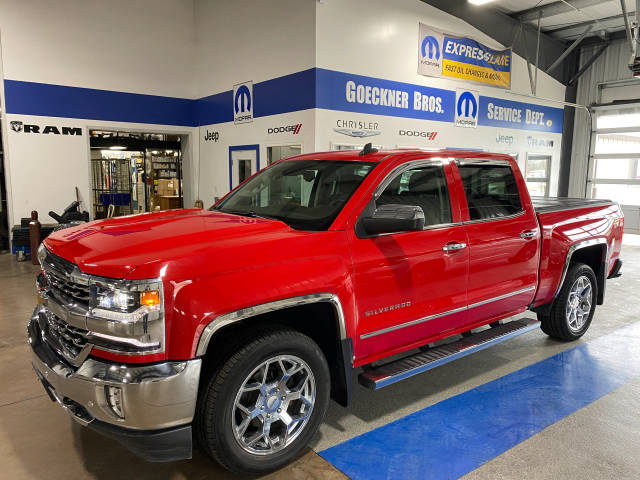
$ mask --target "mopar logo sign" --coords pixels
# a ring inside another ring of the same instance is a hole
[[[458,89],[456,97],[455,118],[455,122],[456,126],[470,128],[476,128],[478,123],[479,99],[479,93],[475,91]]]
[[[252,96],[253,90],[253,85],[251,81],[234,85],[233,90],[234,124],[248,123],[251,122],[253,118],[253,100]]]
[[[418,73],[423,75],[436,76],[442,76],[443,48],[445,38],[442,33],[431,29],[422,24],[419,25],[418,54]]]
[[[82,136],[82,129],[78,127],[72,127],[64,126],[60,127],[48,125],[43,127],[33,124],[25,124],[21,121],[11,121],[10,123],[12,131],[19,132],[41,134],[66,135],[71,135]]]
[[[423,40],[421,46],[421,50],[422,58],[428,57],[430,59],[440,60],[440,48],[439,43],[435,37],[431,35],[427,35]]]

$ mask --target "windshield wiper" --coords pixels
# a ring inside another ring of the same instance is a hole
[[[271,216],[260,214],[260,215],[255,212],[251,210],[247,211],[237,210],[220,210],[221,212],[226,213],[254,218],[260,218],[281,221],[284,223],[286,223],[281,217]]]

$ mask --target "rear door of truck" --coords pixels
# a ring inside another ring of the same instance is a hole
[[[460,158],[454,164],[454,175],[460,186],[458,190],[463,192],[462,213],[469,245],[468,308],[468,321],[470,326],[485,323],[489,318],[494,320],[523,311],[532,302],[537,287],[540,249],[540,233],[536,216],[521,173],[512,159],[499,157],[494,159],[480,158]]]

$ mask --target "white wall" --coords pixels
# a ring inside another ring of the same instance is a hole
[[[195,65],[197,84],[197,98],[232,89],[234,84],[252,80],[257,82],[315,67],[315,0],[223,1],[195,0],[195,30],[197,34]]]
[[[90,128],[129,130],[140,132],[184,134],[192,133],[192,128],[116,122],[90,121],[83,119],[70,119],[51,117],[8,114],[6,125],[11,121],[20,121],[31,124],[56,126],[60,131],[62,126],[78,127],[82,128],[82,136],[59,135],[18,132],[7,129],[6,135],[8,142],[5,153],[10,162],[11,170],[11,189],[9,193],[12,199],[11,218],[14,224],[19,222],[21,217],[28,217],[33,209],[38,211],[41,223],[56,223],[47,215],[50,210],[60,212],[75,199],[74,186],[78,187],[83,208],[91,212],[90,184],[90,154],[88,133]],[[183,156],[183,165],[186,172],[192,169],[193,156]],[[187,150],[196,151],[198,147],[191,134],[189,143],[185,146]],[[193,200],[185,184],[185,205],[193,205]]]
[[[229,191],[229,146],[248,145],[260,144],[260,168],[267,166],[267,147],[272,146],[298,144],[302,145],[302,153],[307,153],[315,151],[315,137],[314,128],[315,110],[304,110],[295,112],[254,119],[252,123],[236,125],[232,122],[200,127],[199,143],[200,147],[199,176],[199,194],[206,207],[213,203],[214,197],[221,197]],[[269,134],[268,128],[299,124],[303,124],[298,134],[288,132]],[[203,139],[207,132],[215,132],[219,134],[218,142]]]
[[[527,103],[534,100],[513,93],[532,94],[525,59],[513,54],[511,92],[478,84],[424,76],[417,73],[418,27],[420,22],[449,33],[471,37],[497,50],[505,47],[463,21],[418,0],[333,0],[317,4],[317,67],[407,83],[445,89],[468,88],[478,91],[483,95]],[[557,189],[562,135],[506,128],[484,127],[463,130],[449,123],[393,117],[377,117],[383,134],[364,140],[354,139],[332,132],[337,118],[372,120],[372,115],[343,113],[338,115],[320,111],[317,117],[316,150],[327,150],[332,143],[363,143],[367,140],[393,149],[398,146],[445,147],[469,147],[504,153],[518,153],[520,163],[523,168],[527,152],[552,154],[551,194],[555,196]],[[564,101],[565,86],[543,72],[538,72],[537,98]],[[418,138],[399,137],[399,129],[414,129],[420,131],[438,131],[436,141],[428,142]],[[554,141],[553,148],[530,147],[526,140],[530,136]],[[557,107],[559,105],[536,99],[535,104]],[[512,144],[495,141],[500,137],[512,138]]]
[[[420,85],[444,88],[470,87],[484,94],[519,101],[529,101],[502,90],[417,75],[417,29],[420,21],[445,31],[471,36],[495,48],[502,47],[467,24],[418,0],[328,0],[220,1],[206,0],[115,0],[107,2],[73,0],[20,2],[0,0],[0,27],[3,75],[5,79],[195,99],[230,90],[237,83],[251,80],[255,83],[317,67]],[[302,144],[303,152],[329,149],[332,143],[364,143],[332,132],[336,119],[359,115],[313,109],[260,118],[242,126],[229,123],[188,127],[10,115],[3,118],[12,206],[10,213],[13,223],[36,208],[43,217],[49,209],[60,210],[72,199],[73,186],[78,185],[85,203],[89,197],[88,128],[101,128],[191,134],[191,141],[184,149],[185,206],[200,198],[207,204],[228,190],[228,148],[233,145],[260,144],[261,166],[266,165],[266,150],[269,145]],[[484,127],[462,133],[453,124],[377,116],[385,131],[373,141],[382,143],[385,147],[424,146],[420,138],[398,138],[398,129],[437,130],[436,147],[463,146],[520,154],[521,163],[530,149],[526,144],[527,131]],[[33,136],[6,130],[11,120],[83,128],[83,137]],[[525,61],[514,55],[512,73],[512,91],[530,93]],[[562,100],[565,87],[540,71],[538,96]],[[267,134],[268,127],[303,123],[300,134]],[[560,134],[532,134],[553,141],[554,166],[559,162]],[[218,131],[219,142],[204,141],[206,131]],[[557,168],[553,168],[552,194],[557,182]],[[512,137],[507,145],[495,140],[500,137]]]
[[[194,12],[193,0],[136,0],[135,4],[126,0],[99,1],[58,0],[54,2],[39,0],[24,2],[0,0],[0,43],[2,50],[3,79],[193,99],[195,92],[194,59],[195,55]],[[49,210],[60,211],[74,199],[74,186],[78,186],[85,206],[89,211],[89,178],[88,127],[94,127],[136,131],[196,133],[196,128],[76,119],[68,119],[8,114],[3,121],[10,202],[9,219],[10,225],[29,215],[31,210],[37,210],[44,222],[53,221],[46,216]],[[72,126],[83,128],[83,137],[17,133],[10,130],[9,123],[12,119],[40,125]],[[196,142],[183,158],[188,173],[192,161],[188,154],[198,154]],[[192,182],[185,182],[185,204],[193,205],[192,191],[187,188]],[[3,113],[5,103],[4,93],[0,90]]]
[[[418,27],[419,21],[448,33],[471,37],[496,50],[505,47],[467,23],[419,0],[331,0],[317,4],[317,67],[440,88],[453,88],[472,84],[417,75]],[[564,85],[542,72],[538,72],[537,97],[564,101]],[[525,59],[513,54],[512,75],[512,92],[531,94]],[[523,101],[518,97],[508,94],[500,95],[504,90],[474,84],[472,88],[484,94]]]
[[[34,0],[24,1],[0,0],[0,21],[5,79],[17,80],[158,95],[192,98],[195,92],[194,63],[195,47],[193,0],[111,0],[107,1],[93,0]]]

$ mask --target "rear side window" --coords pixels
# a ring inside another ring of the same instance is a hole
[[[521,201],[515,177],[510,165],[470,164],[458,166],[465,192],[471,220],[493,219],[512,215],[522,211]]]
[[[376,201],[376,207],[389,204],[402,204],[422,207],[425,216],[425,225],[437,225],[451,223],[451,209],[446,178],[442,166],[424,166],[408,170],[395,177]]]

